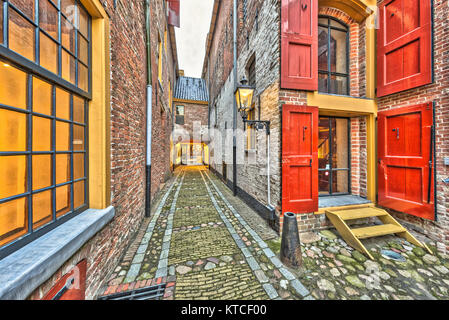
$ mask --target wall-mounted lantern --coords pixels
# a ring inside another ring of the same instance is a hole
[[[247,120],[249,111],[251,110],[252,103],[254,95],[255,87],[247,85],[247,81],[245,77],[243,77],[240,83],[236,88],[235,94],[235,98],[237,103],[238,112],[239,112],[243,120],[244,124],[249,124],[255,126],[256,130],[262,130],[265,126],[268,136],[270,133],[270,121],[251,120]]]

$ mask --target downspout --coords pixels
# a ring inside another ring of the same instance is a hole
[[[237,0],[233,0],[233,67],[234,87],[233,94],[238,86],[237,79],[237,14],[238,16],[237,7]],[[236,101],[233,97],[233,193],[235,197],[237,194],[237,166],[236,159],[237,161],[236,140],[237,118],[237,110]]]
[[[146,93],[147,107],[147,126],[146,139],[147,144],[146,165],[146,190],[145,213],[145,217],[150,217],[151,213],[151,168],[152,134],[152,71],[151,58],[152,54],[151,49],[151,21],[150,4],[150,0],[145,0],[146,31],[147,69],[147,89]]]

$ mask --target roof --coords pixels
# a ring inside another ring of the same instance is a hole
[[[208,101],[209,99],[208,93],[205,81],[204,79],[199,78],[185,77],[183,76],[178,78],[174,94],[174,98],[183,100],[202,101]]]

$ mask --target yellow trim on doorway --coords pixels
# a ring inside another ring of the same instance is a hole
[[[110,71],[109,48],[109,18],[99,0],[80,0],[92,17],[92,99],[89,104],[89,198],[90,208],[97,209],[103,209],[109,206],[111,201],[111,163],[110,152],[111,148],[110,137],[110,79],[109,75]]]
[[[333,115],[340,115],[345,114],[348,116],[361,116],[369,114],[377,114],[377,104],[375,100],[371,99],[358,98],[347,96],[343,96],[328,94],[324,94],[316,92],[307,92],[307,101],[308,105],[313,106],[318,106],[319,108],[320,114]]]

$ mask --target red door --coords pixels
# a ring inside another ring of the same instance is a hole
[[[378,117],[378,201],[379,205],[412,215],[435,220],[434,201],[433,156],[432,130],[433,120],[433,103],[426,104],[404,107],[393,110],[379,112]]]
[[[282,212],[305,213],[310,213],[318,210],[318,107],[287,105],[283,105],[282,113],[283,117],[282,130]]]

